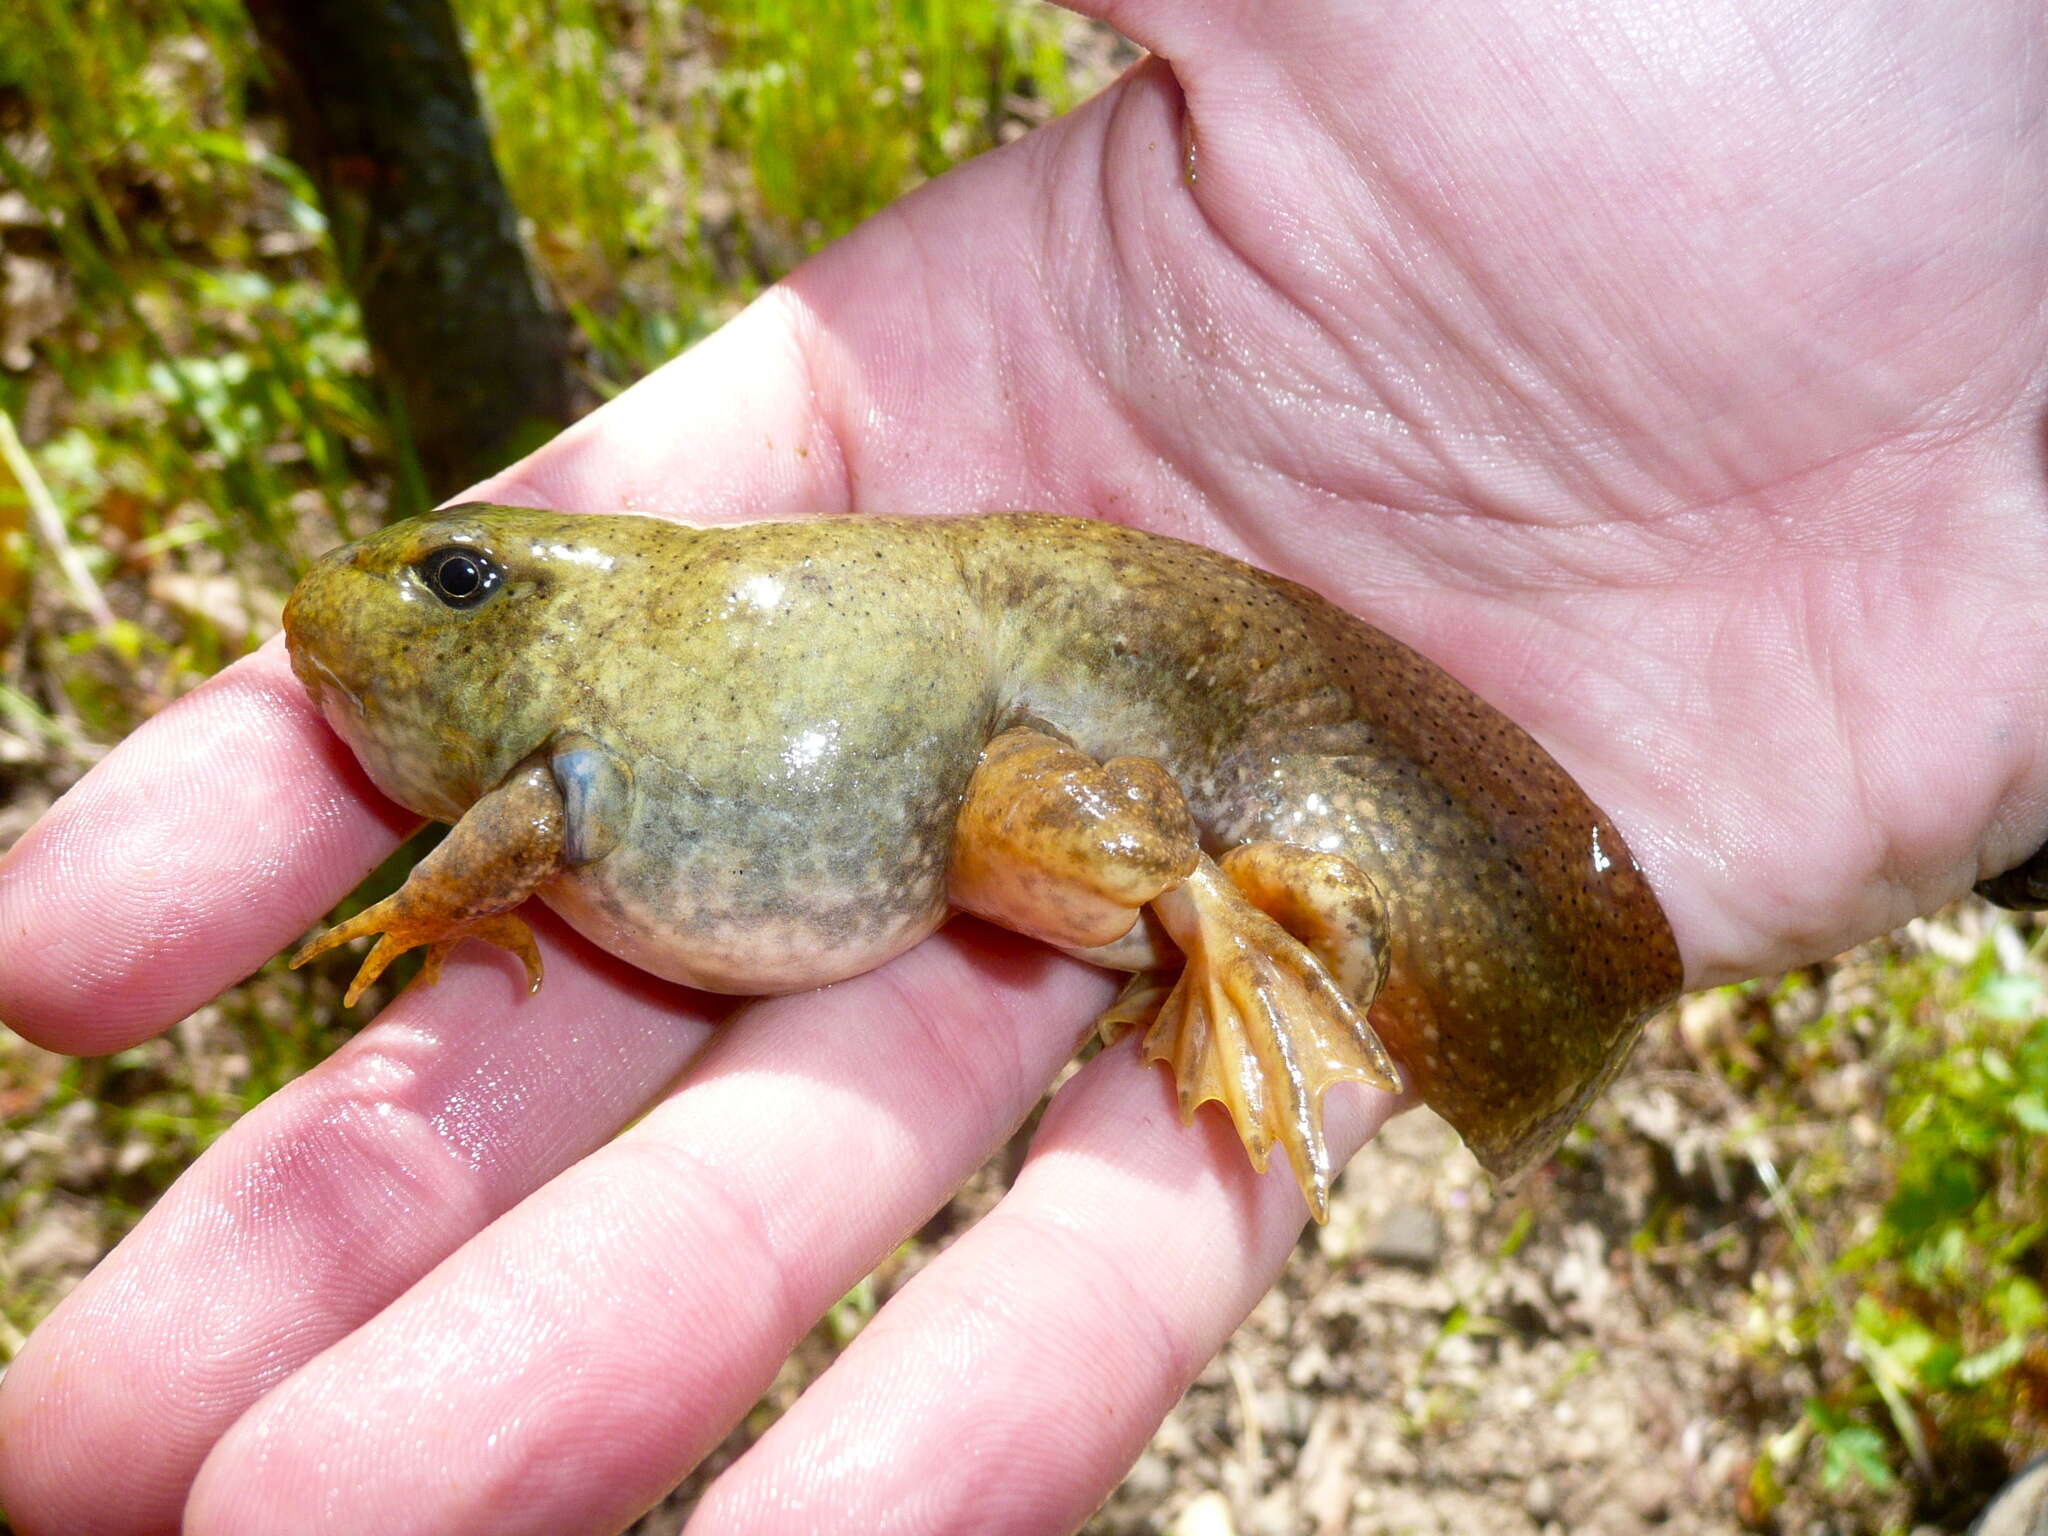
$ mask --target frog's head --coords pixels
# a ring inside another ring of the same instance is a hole
[[[385,793],[422,814],[450,821],[558,730],[574,689],[569,677],[590,586],[607,576],[614,558],[591,542],[596,523],[565,515],[471,503],[408,520],[323,556],[298,583],[283,615],[291,664],[322,712]]]

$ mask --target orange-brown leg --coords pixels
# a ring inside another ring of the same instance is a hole
[[[444,955],[463,938],[478,938],[513,951],[525,964],[530,990],[537,991],[542,981],[542,964],[528,926],[512,912],[561,862],[565,820],[561,794],[545,762],[528,764],[471,806],[439,845],[413,869],[401,889],[307,943],[290,960],[295,968],[339,945],[372,934],[380,935],[344,996],[351,1007],[392,961],[411,947],[429,946],[419,979],[429,984],[437,980]]]
[[[1112,944],[1131,931],[1143,905],[1187,876],[1199,858],[1194,827],[1180,792],[1164,769],[1151,759],[1121,758],[1102,763],[1044,733],[1020,727],[1000,734],[983,751],[957,822],[949,872],[949,896],[954,905],[1024,934],[1070,949]]]
[[[1226,854],[1223,867],[1200,854],[1185,802],[1165,771],[1149,759],[1095,760],[1042,733],[1017,729],[991,742],[970,785],[955,839],[951,898],[960,907],[1103,964],[1140,972],[1098,1024],[1107,1035],[1144,1026],[1146,1055],[1172,1065],[1185,1117],[1212,1098],[1226,1105],[1256,1167],[1264,1169],[1272,1145],[1283,1147],[1318,1220],[1325,1216],[1332,1169],[1321,1129],[1320,1096],[1330,1082],[1349,1079],[1395,1089],[1399,1079],[1364,1016],[1384,972],[1384,911],[1369,880],[1347,861],[1278,844],[1258,844]]]

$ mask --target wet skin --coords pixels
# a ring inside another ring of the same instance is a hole
[[[1185,1113],[1214,1098],[1229,1110],[1256,1164],[1280,1146],[1320,1216],[1332,1172],[1320,1129],[1320,1094],[1334,1080],[1409,1086],[1457,1127],[1492,1173],[1509,1179],[1549,1153],[1681,978],[1673,935],[1618,832],[1535,741],[1431,663],[1304,588],[1199,547],[1105,523],[1025,514],[937,519],[839,518],[715,527],[469,505],[401,524],[326,557],[302,581],[285,614],[294,669],[383,791],[455,830],[396,895],[315,941],[300,958],[356,937],[380,934],[356,990],[402,950],[484,937],[539,961],[513,907],[535,893],[601,946],[660,976],[720,992],[804,990],[882,965],[961,908],[1135,975],[1103,1027],[1145,1029],[1147,1053],[1173,1068]]]

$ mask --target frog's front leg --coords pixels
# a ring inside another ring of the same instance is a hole
[[[432,984],[448,951],[463,938],[476,938],[508,948],[523,961],[532,991],[542,984],[542,964],[529,927],[512,911],[557,869],[598,857],[609,848],[630,784],[608,754],[577,738],[526,760],[505,781],[476,801],[396,892],[312,940],[291,958],[294,968],[339,945],[372,934],[380,935],[347,991],[344,1004],[352,1006],[393,960],[410,948],[429,946],[419,979]]]
[[[1185,800],[1162,767],[1148,759],[1095,760],[1040,732],[1007,731],[988,746],[969,785],[954,844],[950,896],[964,909],[1104,964],[1141,971],[1101,1022],[1108,1031],[1147,1025],[1144,1054],[1173,1068],[1184,1119],[1210,1099],[1225,1104],[1256,1168],[1264,1170],[1272,1145],[1282,1146],[1316,1217],[1323,1220],[1333,1171],[1321,1129],[1320,1098],[1329,1083],[1348,1079],[1396,1090],[1399,1079],[1364,1014],[1385,972],[1384,907],[1367,877],[1347,860],[1271,842],[1229,851],[1220,865],[1201,853]]]

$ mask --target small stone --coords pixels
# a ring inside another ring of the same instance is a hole
[[[93,1127],[97,1111],[96,1104],[91,1099],[80,1098],[68,1103],[50,1117],[50,1129],[60,1137],[84,1136],[90,1133]]]
[[[1364,1250],[1367,1257],[1377,1263],[1425,1272],[1433,1270],[1440,1261],[1444,1240],[1442,1223],[1433,1211],[1421,1205],[1405,1204],[1391,1209],[1375,1229]]]
[[[1548,1476],[1540,1474],[1530,1480],[1524,1491],[1524,1507],[1530,1518],[1540,1524],[1546,1523],[1556,1518],[1558,1511],[1558,1495],[1554,1484]]]
[[[2048,1456],[2033,1462],[2002,1490],[1980,1518],[1979,1536],[2028,1536],[2048,1525]]]
[[[1199,1495],[1183,1509],[1170,1528],[1170,1536],[1237,1536],[1237,1530],[1228,1501],[1222,1493],[1212,1490]]]
[[[110,1155],[105,1147],[94,1145],[81,1150],[62,1159],[54,1170],[54,1178],[59,1185],[72,1192],[89,1192],[102,1181],[110,1161]]]
[[[1269,1437],[1297,1443],[1307,1434],[1312,1415],[1313,1406],[1306,1394],[1274,1387],[1259,1393],[1257,1399],[1257,1416],[1262,1429]]]
[[[1391,1434],[1375,1435],[1367,1445],[1360,1463],[1362,1470],[1373,1476],[1389,1481],[1406,1480],[1417,1476],[1420,1470],[1420,1459],[1398,1436]]]
[[[1152,1449],[1170,1460],[1185,1461],[1194,1456],[1196,1450],[1195,1443],[1184,1416],[1178,1412],[1167,1418],[1155,1432],[1152,1442]]]
[[[1292,1536],[1300,1527],[1301,1517],[1294,1488],[1284,1483],[1253,1504],[1246,1521],[1247,1536]]]
[[[1330,1354],[1320,1341],[1312,1337],[1295,1351],[1287,1367],[1287,1378],[1291,1386],[1302,1388],[1325,1383],[1334,1369],[1334,1362]]]

